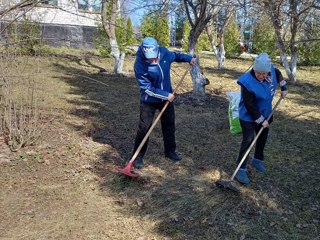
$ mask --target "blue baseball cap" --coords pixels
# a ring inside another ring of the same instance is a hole
[[[147,59],[153,58],[157,58],[158,57],[159,47],[157,40],[151,37],[147,37],[145,38],[144,38],[141,45],[142,49],[142,51],[144,55]]]

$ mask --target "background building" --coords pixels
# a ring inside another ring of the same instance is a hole
[[[20,10],[20,18],[19,16],[20,23],[24,19],[29,19],[32,21],[40,23],[41,27],[41,34],[43,43],[55,46],[66,46],[78,48],[94,48],[94,38],[100,35],[97,28],[101,18],[101,0],[47,0],[45,1],[41,1],[41,3],[27,11],[24,9]],[[10,22],[10,16],[1,19],[1,30]]]

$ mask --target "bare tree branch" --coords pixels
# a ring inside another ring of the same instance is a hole
[[[12,7],[7,8],[9,9],[5,9],[1,11],[0,12],[0,17],[1,17],[12,11],[26,7],[36,4],[35,3],[33,0],[25,0],[21,2],[12,6]],[[37,3],[41,2],[39,1],[35,2]]]

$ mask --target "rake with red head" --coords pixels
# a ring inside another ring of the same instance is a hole
[[[131,170],[134,162],[141,150],[148,138],[151,133],[160,119],[167,107],[169,103],[169,101],[168,100],[151,126],[141,142],[139,146],[135,152],[133,156],[125,168],[121,168],[118,166],[115,167],[115,170],[120,173],[128,176],[134,178],[132,179],[137,179],[140,177],[139,174],[136,173]],[[187,74],[189,70],[190,69],[187,69],[179,82],[176,89],[179,87]]]

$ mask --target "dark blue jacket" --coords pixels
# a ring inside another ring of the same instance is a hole
[[[140,46],[136,54],[136,60],[134,66],[135,75],[141,91],[141,101],[145,102],[154,103],[160,102],[167,99],[169,93],[173,93],[170,77],[170,71],[171,63],[176,62],[191,62],[192,56],[190,55],[172,52],[164,47],[160,47],[159,50],[158,60],[157,63],[148,63],[144,57],[142,53],[141,47]]]
[[[271,76],[268,75],[267,79],[262,82],[258,81],[250,72],[245,73],[238,79],[237,83],[243,87],[255,96],[255,105],[260,112],[261,116],[261,120],[266,119],[271,114],[272,110],[272,102],[275,92],[277,84],[277,79],[275,69],[273,65],[271,67]],[[250,122],[255,122],[260,121],[256,119],[253,119],[252,115],[250,115],[246,108],[244,102],[242,94],[239,105],[239,119]]]

